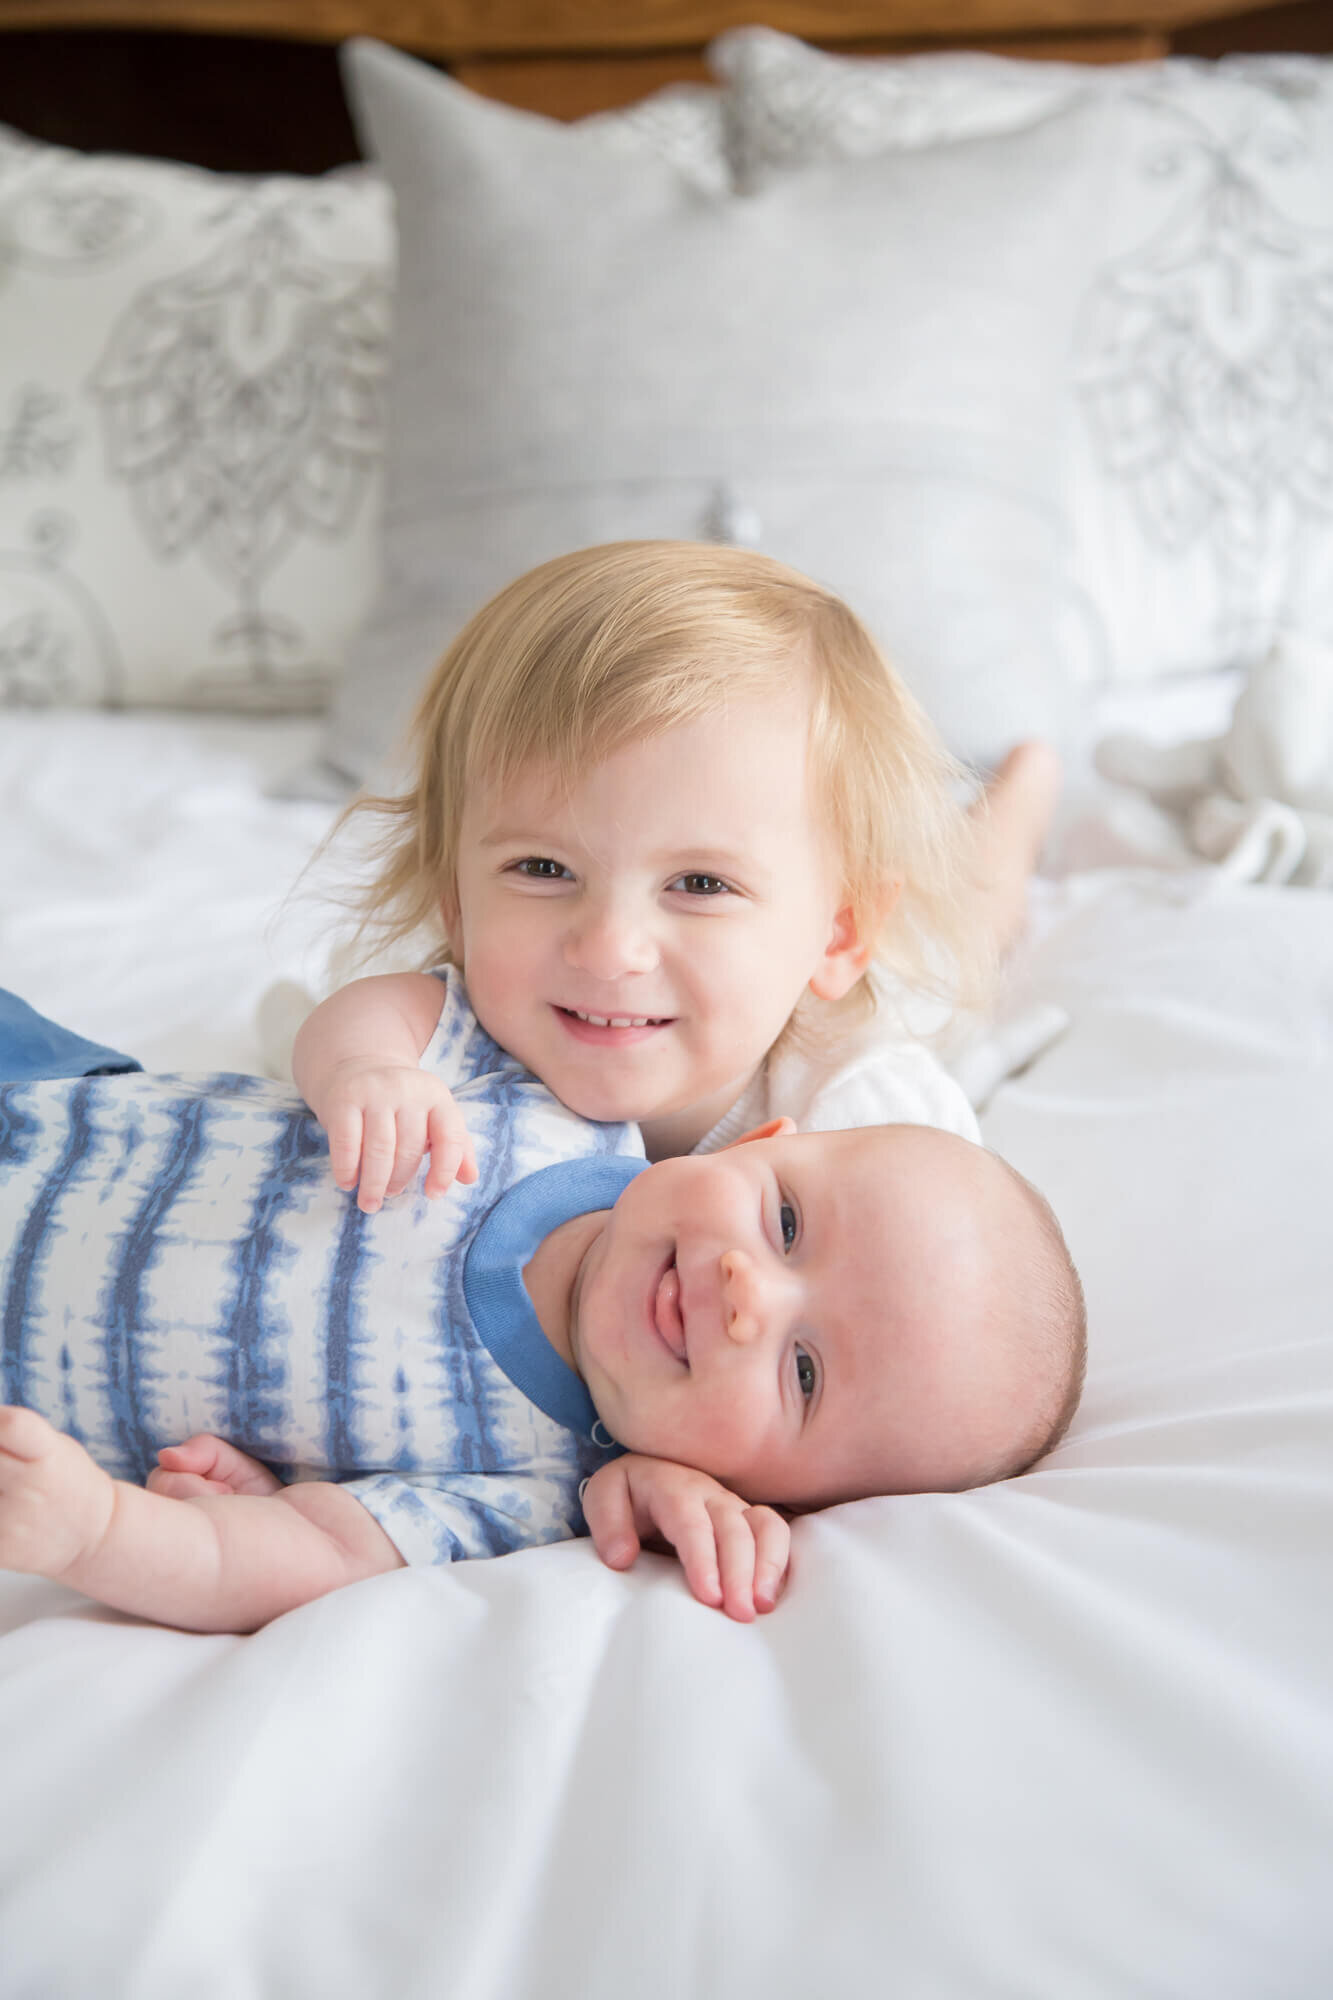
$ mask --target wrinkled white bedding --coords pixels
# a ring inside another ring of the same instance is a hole
[[[0,1995],[81,2000],[326,2000],[529,2000],[760,2000],[884,1991],[924,2000],[1324,2000],[1333,1987],[1333,1592],[1333,1336],[1328,1165],[1333,1117],[1333,898],[1287,889],[1219,887],[1208,871],[1084,872],[1047,891],[1021,993],[1068,1009],[1069,1032],[991,1101],[985,1136],[1053,1198],[1086,1281],[1093,1339],[1087,1399],[1068,1442],[1035,1474],[973,1495],[860,1503],[796,1523],[794,1581],[776,1615],[743,1629],[692,1603],[672,1563],[652,1557],[618,1578],[579,1543],[434,1573],[398,1572],[307,1607],[250,1639],[193,1637],[136,1624],[45,1583],[0,1576]],[[308,725],[87,715],[7,718],[0,730],[0,980],[72,1025],[162,1066],[256,1066],[253,1002],[277,972],[318,980],[327,935],[316,903],[279,904],[330,813],[265,799],[261,785],[305,754]]]

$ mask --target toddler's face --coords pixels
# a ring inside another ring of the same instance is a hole
[[[1034,1416],[1029,1375],[993,1336],[987,1307],[996,1286],[1018,1284],[1033,1224],[1024,1197],[1005,1169],[980,1147],[928,1128],[895,1126],[823,1134],[764,1136],[715,1154],[666,1161],[630,1183],[584,1261],[571,1300],[570,1338],[576,1364],[608,1429],[628,1448],[696,1466],[755,1502],[819,1505],[859,1496],[967,1486],[1029,1432]]]
[[[474,786],[462,817],[456,910],[445,913],[473,1006],[488,1034],[527,1065],[568,1107],[593,1120],[641,1122],[650,1157],[690,1149],[740,1095],[808,985],[831,999],[850,989],[866,962],[839,904],[839,870],[813,809],[807,778],[808,700],[798,688],[776,700],[737,702],[725,711],[620,749],[568,791],[535,768],[506,788]]]

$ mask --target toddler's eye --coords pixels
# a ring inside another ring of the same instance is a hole
[[[678,877],[671,887],[682,887],[686,893],[693,896],[714,897],[729,893],[729,884],[721,878],[705,873],[691,872]]]
[[[817,1384],[817,1374],[814,1362],[805,1350],[798,1346],[796,1350],[796,1365],[798,1385],[802,1397],[808,1401],[813,1395]]]
[[[564,867],[549,857],[531,856],[522,859],[513,865],[515,872],[529,879],[538,880],[559,880],[569,872]]]
[[[795,1242],[797,1234],[797,1220],[794,1208],[789,1203],[783,1203],[780,1208],[780,1226],[784,1253],[790,1251]]]

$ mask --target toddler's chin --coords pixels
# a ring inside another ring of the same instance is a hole
[[[614,1092],[587,1092],[573,1086],[563,1090],[556,1082],[549,1086],[566,1106],[580,1117],[595,1123],[617,1124],[622,1123],[639,1123],[656,1115],[656,1107],[645,1105],[642,1095],[635,1097]]]

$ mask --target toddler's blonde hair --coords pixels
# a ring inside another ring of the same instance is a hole
[[[770,558],[735,546],[642,540],[596,546],[550,560],[511,582],[477,612],[449,646],[421,696],[408,736],[416,781],[398,796],[360,796],[343,816],[377,815],[376,870],[360,894],[358,944],[366,954],[423,933],[430,964],[450,957],[440,904],[454,892],[462,806],[469,785],[482,780],[499,786],[534,764],[568,785],[622,746],[752,699],[808,684],[811,690],[810,771],[816,810],[823,811],[844,871],[844,894],[881,965],[909,989],[968,1003],[980,998],[991,969],[986,927],[973,914],[976,887],[971,822],[959,798],[964,774],[862,624],[835,594]],[[872,1004],[863,979],[838,1009]],[[883,909],[890,884],[901,886],[886,922]]]

